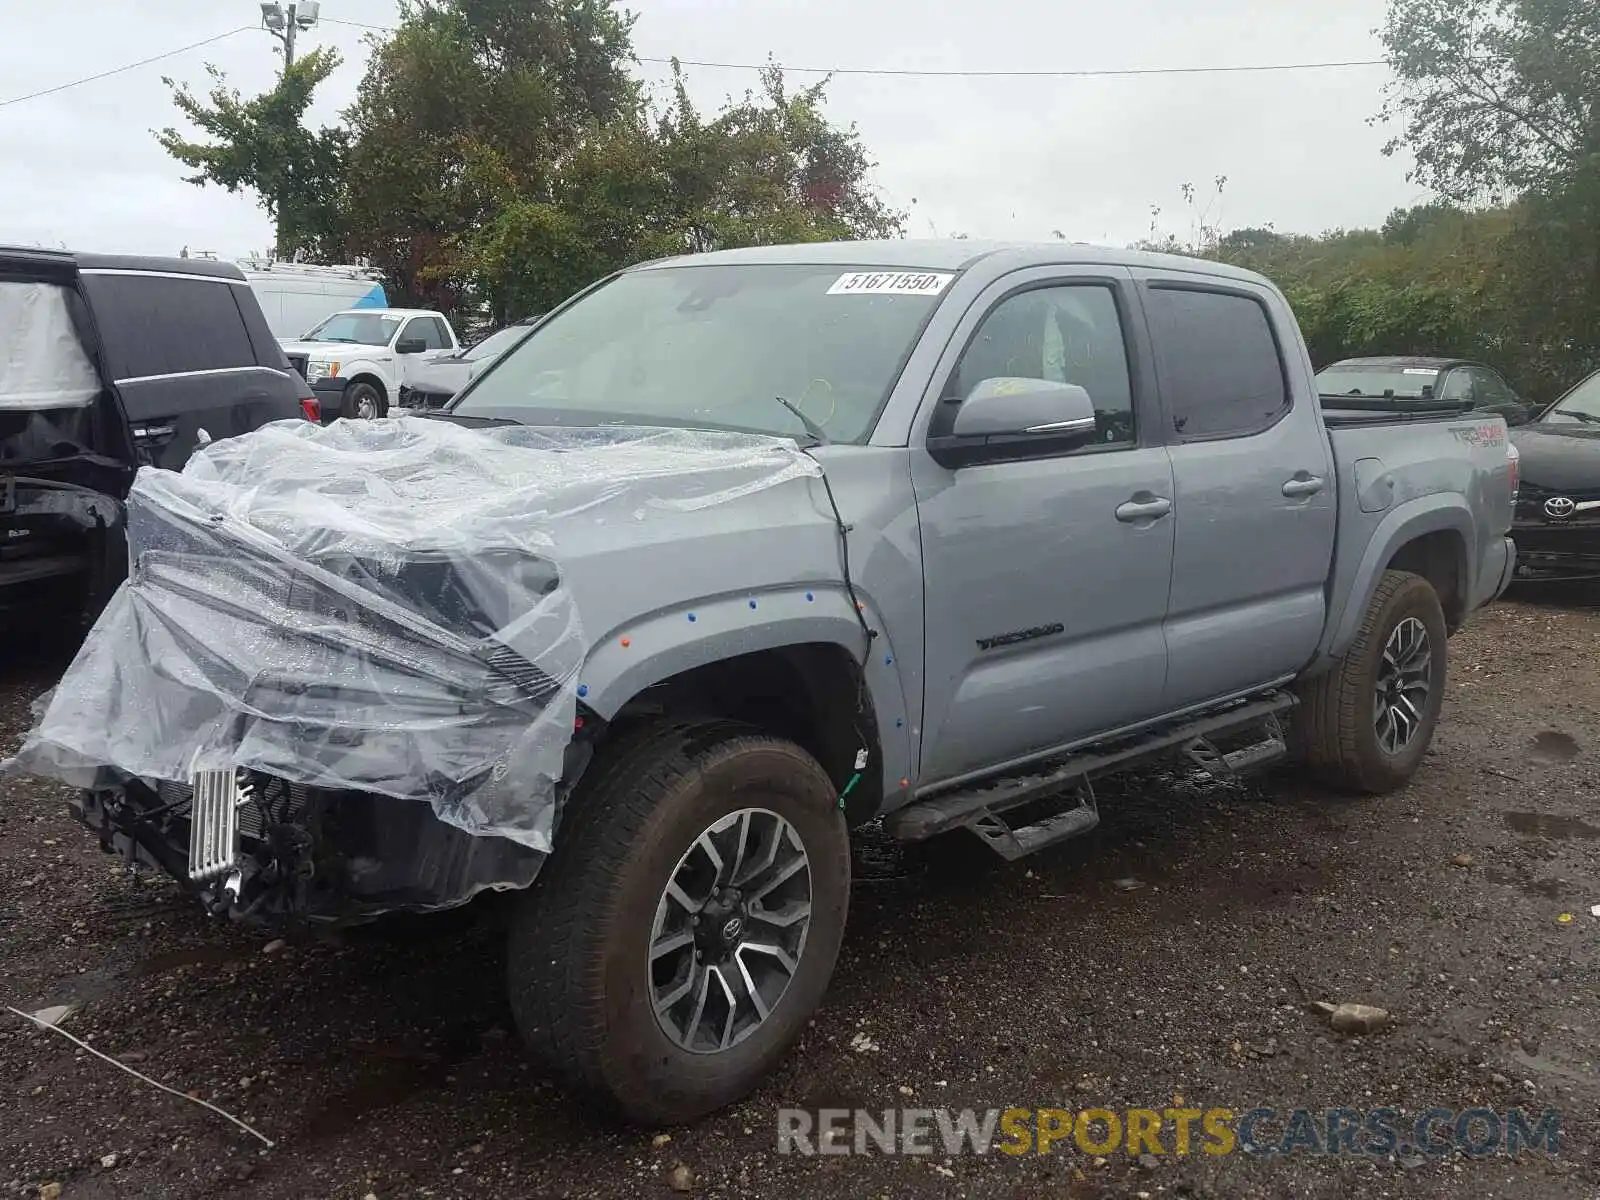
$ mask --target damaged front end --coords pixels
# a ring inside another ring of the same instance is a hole
[[[127,500],[128,578],[95,624],[10,769],[54,778],[81,790],[76,809],[107,849],[174,875],[213,912],[251,923],[360,920],[390,910],[451,908],[484,891],[528,887],[549,853],[565,796],[585,767],[603,723],[578,702],[586,645],[561,548],[639,521],[668,501],[697,509],[815,469],[793,446],[771,439],[685,432],[472,430],[437,421],[396,420],[315,426],[287,421],[204,447],[182,472],[140,471]]]
[[[349,924],[395,910],[431,911],[459,906],[486,889],[524,888],[534,881],[545,854],[504,838],[475,836],[439,820],[425,805],[397,805],[387,798],[355,791],[313,788],[243,768],[204,773],[189,785],[128,779],[78,793],[73,814],[98,835],[102,849],[129,862],[163,871],[182,883],[211,914],[252,926],[275,927],[296,922]],[[577,775],[588,746],[575,742],[569,752]]]

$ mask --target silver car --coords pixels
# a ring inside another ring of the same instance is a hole
[[[534,316],[491,333],[470,346],[452,354],[438,357],[425,364],[419,364],[408,383],[399,390],[398,407],[402,409],[431,410],[440,408],[478,374],[521,339],[540,317]]]

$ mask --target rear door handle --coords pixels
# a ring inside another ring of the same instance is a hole
[[[1138,498],[1132,499],[1117,507],[1115,511],[1116,518],[1121,522],[1128,523],[1167,516],[1173,507],[1170,498],[1155,497],[1143,492],[1144,499]]]
[[[1294,498],[1311,496],[1320,492],[1326,484],[1322,477],[1306,476],[1289,479],[1283,484],[1281,490],[1284,496]]]
[[[159,444],[169,440],[174,436],[176,429],[173,424],[160,422],[147,422],[133,425],[132,430],[134,438],[139,442],[145,444]]]

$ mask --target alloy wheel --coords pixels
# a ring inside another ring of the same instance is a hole
[[[717,1053],[735,1046],[756,1031],[773,1011],[799,969],[812,916],[811,863],[803,842],[794,826],[770,810],[746,807],[719,819],[697,837],[679,861],[660,896],[652,927],[647,968],[652,1005],[660,1027],[672,1042],[691,1053]]]
[[[1407,617],[1394,627],[1386,643],[1379,666],[1374,705],[1374,725],[1380,749],[1391,756],[1400,754],[1413,742],[1423,724],[1432,686],[1433,667],[1431,643],[1425,625],[1416,617]]]

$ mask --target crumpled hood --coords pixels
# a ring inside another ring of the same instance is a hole
[[[182,472],[141,470],[128,501],[131,575],[87,638],[13,765],[81,787],[95,787],[104,770],[150,780],[187,780],[193,771],[246,767],[304,785],[429,802],[441,819],[475,834],[495,834],[548,852],[557,793],[589,653],[616,627],[695,597],[736,591],[741,607],[752,590],[837,569],[836,529],[808,493],[821,468],[787,439],[681,430],[474,428],[415,418],[334,423],[279,422],[198,450]],[[749,565],[783,525],[790,530],[783,557],[765,556],[774,578],[760,579]]]

